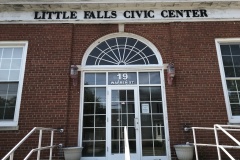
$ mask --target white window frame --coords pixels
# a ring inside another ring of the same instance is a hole
[[[0,47],[2,48],[6,47],[10,48],[21,47],[23,48],[23,52],[21,64],[19,77],[18,86],[17,96],[15,109],[14,118],[13,120],[0,120],[0,130],[7,130],[18,129],[18,125],[20,109],[21,100],[23,84],[25,69],[26,60],[28,44],[28,41],[0,41]]]
[[[215,38],[215,42],[218,58],[220,71],[222,83],[224,95],[226,107],[228,118],[230,124],[233,123],[240,123],[240,116],[234,116],[232,115],[230,103],[228,93],[228,89],[227,87],[225,74],[221,51],[220,46],[225,44],[229,45],[234,44],[240,44],[240,38],[217,38],[216,40]],[[240,77],[236,78],[232,78],[240,80]]]
[[[164,68],[162,58],[159,51],[155,46],[155,45],[143,37],[140,36],[135,34],[129,33],[123,32],[125,33],[114,33],[106,35],[93,42],[86,51],[83,57],[82,61],[81,70],[92,70],[94,71],[102,69],[102,70],[106,69],[107,70],[118,70],[122,68],[124,69],[131,70],[139,70],[139,68],[150,69],[148,70],[160,69]],[[158,64],[144,65],[144,68],[143,65],[96,65],[98,66],[86,65],[86,63],[87,59],[92,50],[99,44],[102,42],[112,38],[116,38],[119,37],[127,37],[136,39],[145,44],[154,52],[158,61]]]

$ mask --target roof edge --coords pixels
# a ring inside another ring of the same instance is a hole
[[[114,4],[133,3],[204,3],[217,2],[221,3],[232,2],[239,2],[239,0],[160,0],[121,0],[123,1],[115,0],[72,0],[68,1],[64,0],[0,0],[0,4],[85,4],[104,3]]]

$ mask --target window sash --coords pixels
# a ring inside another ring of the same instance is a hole
[[[234,74],[230,75],[230,77],[228,73],[225,72],[230,71],[226,69],[226,66],[235,67],[234,69],[238,68],[240,66],[234,64],[234,60],[233,59],[236,54],[239,54],[240,57],[240,47],[237,49],[238,51],[234,53],[229,50],[230,52],[226,53],[222,46],[226,47],[224,48],[230,47],[231,49],[231,45],[235,46],[233,47],[240,46],[240,38],[234,38],[232,39],[217,39],[215,40],[217,51],[219,63],[220,70],[223,88],[226,106],[228,117],[230,123],[240,123],[240,109],[239,107],[239,112],[236,106],[236,104],[240,106],[240,100],[239,91],[237,90],[234,92],[232,92],[227,84],[231,81],[236,81],[240,80],[240,78],[239,74],[236,74],[236,70],[234,70]],[[231,61],[230,63],[230,59],[228,60],[222,58],[227,55],[231,57]],[[236,94],[237,92],[237,96],[236,98]]]
[[[7,77],[8,78],[3,78],[3,74],[0,73],[1,77],[0,78],[0,85],[7,85],[7,86],[15,84],[16,85],[14,89],[9,88],[6,90],[2,89],[2,91],[0,91],[0,95],[3,99],[3,101],[5,97],[5,103],[1,103],[0,110],[4,112],[2,115],[0,113],[0,127],[17,127],[18,125],[19,113],[22,93],[23,81],[24,74],[25,68],[26,58],[28,43],[27,41],[0,41],[0,72],[6,72],[5,77]],[[6,52],[3,52],[5,48]],[[10,109],[11,111],[7,113]]]

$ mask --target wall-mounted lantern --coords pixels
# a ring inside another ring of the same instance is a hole
[[[76,86],[77,86],[78,70],[78,67],[75,65],[71,65],[70,74],[70,76],[73,80],[73,85]]]
[[[171,85],[172,85],[173,78],[175,77],[175,68],[173,63],[169,63],[167,67],[167,74],[168,84]]]

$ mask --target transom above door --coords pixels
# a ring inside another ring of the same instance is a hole
[[[164,104],[162,96],[162,85],[161,81],[162,73],[161,71],[153,71],[149,72],[84,72],[84,101],[82,105],[82,132],[81,143],[84,148],[82,158],[83,160],[92,159],[96,160],[104,159],[109,160],[114,159],[119,160],[124,158],[124,146],[123,127],[127,126],[129,138],[130,153],[132,160],[153,160],[157,158],[163,160],[167,158],[166,143],[165,133],[166,125],[164,118]]]

